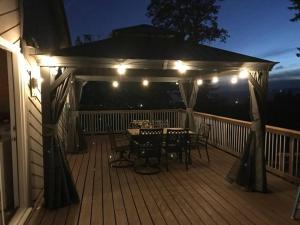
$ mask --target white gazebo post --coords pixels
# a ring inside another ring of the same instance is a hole
[[[194,114],[194,107],[196,103],[198,92],[198,88],[197,81],[193,79],[194,80],[180,80],[179,83],[179,88],[181,95],[182,98],[186,108],[186,113],[185,128],[187,128],[193,131],[197,130],[196,129],[193,112]]]

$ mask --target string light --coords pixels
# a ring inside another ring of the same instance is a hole
[[[119,84],[119,82],[118,81],[114,81],[113,80],[112,85],[114,88],[118,88]]]
[[[51,76],[56,76],[57,75],[59,71],[59,67],[49,67],[49,71]]]
[[[54,57],[50,56],[42,56],[41,60],[41,64],[45,65],[46,66],[50,66],[48,67],[52,66],[57,65],[58,62],[57,61]]]
[[[237,76],[233,76],[231,79],[231,83],[234,84],[235,84],[239,81],[238,80]]]
[[[145,88],[146,87],[149,85],[149,81],[146,79],[145,78],[142,82],[142,84]]]
[[[215,76],[212,78],[212,83],[214,83],[214,84],[219,82],[219,78]]]
[[[117,72],[119,75],[125,75],[127,70],[128,66],[124,64],[120,64],[116,66]]]
[[[245,69],[241,70],[239,74],[239,78],[244,79],[248,77],[249,71]]]
[[[203,80],[202,79],[198,79],[197,81],[197,85],[200,86],[203,84]]]
[[[186,73],[187,69],[188,71],[188,66],[186,64],[179,60],[178,59],[175,63],[175,69],[179,71],[179,73],[183,74]]]

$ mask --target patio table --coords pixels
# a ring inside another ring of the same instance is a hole
[[[133,152],[139,149],[137,146],[138,146],[138,142],[134,142],[139,140],[136,139],[138,139],[140,131],[140,128],[130,128],[126,130],[131,137],[131,148]],[[162,147],[164,148],[166,144],[167,132],[169,130],[183,130],[183,128],[162,128],[163,130],[163,136]],[[151,172],[146,174],[152,174],[156,173],[160,171],[160,167],[154,167],[158,169],[153,173]],[[197,134],[195,132],[191,131],[189,131],[189,136]],[[181,162],[182,159],[182,153],[178,156]],[[190,155],[187,157],[189,157],[188,161],[191,162]],[[187,149],[185,153],[186,154],[188,154]],[[152,129],[150,128],[145,128],[150,130]],[[148,166],[147,166],[146,168],[152,168]],[[186,166],[187,168],[187,164],[186,162]]]

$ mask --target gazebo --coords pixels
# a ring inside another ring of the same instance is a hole
[[[130,27],[114,30],[109,38],[68,48],[53,51],[51,55],[37,54],[43,80],[42,87],[42,100],[44,149],[45,185],[45,202],[47,208],[57,208],[78,201],[78,197],[68,167],[67,162],[64,158],[63,147],[57,133],[57,124],[68,94],[71,111],[77,111],[83,85],[89,81],[105,81],[114,82],[115,87],[121,81],[138,82],[145,80],[149,82],[178,82],[180,92],[186,108],[186,117],[185,126],[191,130],[195,129],[193,115],[193,111],[196,101],[198,89],[203,80],[217,81],[219,77],[232,76],[232,83],[241,77],[248,78],[249,87],[252,125],[243,156],[233,167],[227,178],[231,181],[246,187],[250,190],[263,192],[267,192],[265,161],[264,157],[265,103],[269,72],[276,63],[274,62],[215,48],[184,40],[183,35],[146,25]],[[75,113],[70,120],[69,126],[68,151],[79,151],[80,146],[76,129],[77,117]]]

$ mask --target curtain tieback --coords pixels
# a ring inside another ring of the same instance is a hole
[[[253,131],[255,131],[260,127],[261,123],[261,120],[257,119],[259,120],[253,120],[251,123],[251,128],[249,128]]]
[[[58,128],[57,124],[44,124],[43,129],[44,127],[44,132],[43,136],[56,136],[58,133],[58,129],[56,128]]]
[[[190,107],[186,108],[186,110],[188,113],[192,113],[193,112],[193,108],[188,108]]]

